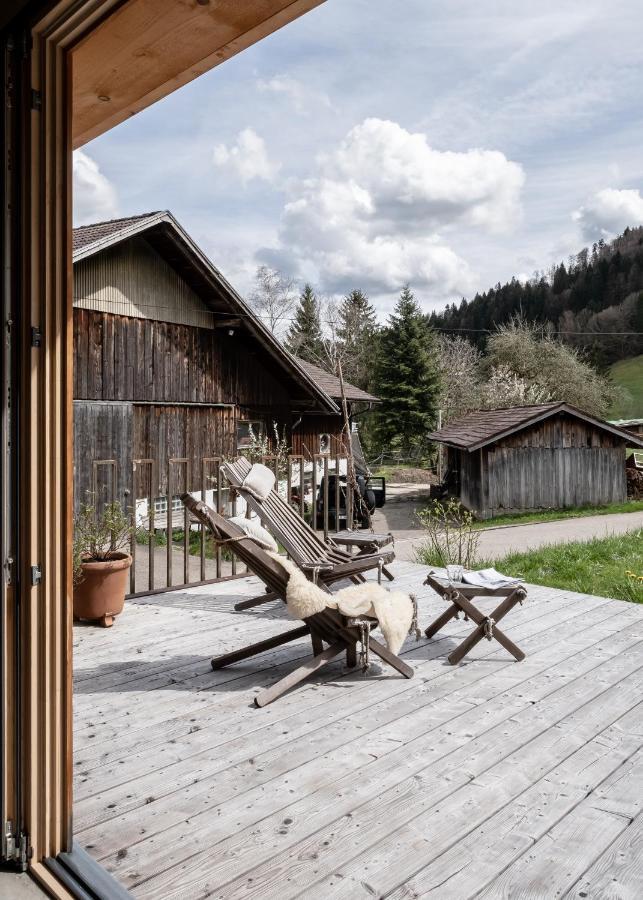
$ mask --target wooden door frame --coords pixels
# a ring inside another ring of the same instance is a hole
[[[18,505],[16,586],[10,599],[19,629],[16,662],[20,691],[18,739],[20,748],[19,788],[13,811],[26,839],[26,863],[31,874],[53,897],[128,897],[127,892],[73,842],[72,805],[72,568],[71,555],[72,513],[72,342],[71,50],[120,0],[61,0],[49,4],[35,3],[2,36],[11,36],[13,142],[10,146],[12,205],[9,221],[15,265],[10,286],[17,315],[14,350],[19,368],[13,401],[19,415],[15,472]]]
[[[72,300],[72,52],[100,26],[114,26],[112,15],[129,0],[4,0],[0,15],[2,46],[10,37],[12,136],[3,151],[9,157],[11,204],[6,214],[14,264],[9,274],[9,289],[16,312],[12,342],[17,368],[12,384],[12,403],[19,416],[12,469],[19,517],[15,525],[16,571],[5,605],[6,621],[15,622],[17,634],[7,657],[13,684],[6,678],[3,690],[16,689],[17,724],[6,738],[17,748],[13,762],[19,789],[8,798],[25,840],[24,864],[52,897],[114,900],[130,895],[73,841],[72,812],[72,562],[71,555],[73,471],[72,420],[73,357]],[[182,54],[182,70],[156,92],[134,100],[128,112],[136,112],[152,101],[317,5],[325,0],[284,0],[274,13],[196,62],[198,70]],[[108,128],[110,119],[92,123],[92,135]],[[175,16],[186,12],[185,5],[166,4]],[[130,49],[139,65],[143,55]],[[4,264],[8,252],[3,245],[0,250]],[[112,30],[110,40],[118,39],[118,28]]]

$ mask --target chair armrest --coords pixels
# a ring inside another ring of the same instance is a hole
[[[331,583],[335,581],[378,568],[381,559],[382,565],[387,565],[395,560],[395,553],[391,550],[386,550],[379,553],[370,555],[356,555],[349,560],[333,567],[332,571],[328,575],[320,573],[321,580],[327,583]]]

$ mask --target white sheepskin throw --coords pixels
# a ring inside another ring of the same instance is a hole
[[[277,554],[270,553],[290,575],[286,591],[287,610],[295,618],[304,619],[327,608],[337,609],[341,614],[348,617],[369,616],[377,619],[389,651],[397,654],[401,648],[413,622],[414,612],[413,602],[409,596],[399,591],[390,591],[376,583],[367,582],[342,589],[335,594],[329,594],[307,579],[303,572],[291,561]]]
[[[290,560],[271,551],[270,556],[282,565],[289,576],[286,592],[287,608],[290,615],[298,619],[303,619],[322,611],[327,607],[327,600],[330,596],[309,580],[301,570]]]
[[[372,616],[377,619],[388,648],[392,653],[397,654],[401,648],[411,628],[414,616],[413,602],[408,595],[400,591],[390,591],[378,583],[367,582],[345,588],[333,595],[328,595],[327,606],[332,607],[336,601],[336,607],[343,615],[351,617],[362,615]]]

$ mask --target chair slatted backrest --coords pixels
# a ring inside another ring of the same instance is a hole
[[[247,459],[241,457],[233,463],[223,463],[222,469],[229,482],[243,497],[248,505],[261,519],[295,561],[300,563],[322,560],[337,563],[344,562],[351,558],[348,553],[325,542],[291,506],[273,489],[265,500],[260,501],[242,487],[243,483],[252,466]]]
[[[181,499],[192,515],[200,522],[210,528],[215,541],[228,542],[230,548],[269,588],[284,599],[288,580],[288,575],[283,567],[260,547],[237,526],[216,512],[205,503],[197,500],[189,494],[184,494]]]

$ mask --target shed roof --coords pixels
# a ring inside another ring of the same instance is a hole
[[[605,421],[595,418],[564,402],[553,402],[537,405],[497,409],[475,410],[447,425],[441,430],[429,434],[428,439],[471,452],[560,413],[564,413],[589,423],[600,429],[619,436],[631,446],[643,446],[643,442],[631,433]]]
[[[144,235],[146,239],[190,285],[211,311],[224,317],[232,315],[241,319],[245,328],[279,367],[304,388],[307,397],[313,397],[323,411],[338,414],[339,408],[330,394],[311,376],[298,359],[287,352],[272,332],[257,316],[182,227],[169,211],[159,211],[77,227],[73,233],[73,262],[80,261],[138,235]]]
[[[320,367],[307,361],[297,357],[298,362],[303,369],[321,386],[326,393],[334,399],[341,400],[341,393],[340,380]],[[379,402],[379,398],[344,380],[344,390],[346,399],[352,401]]]

